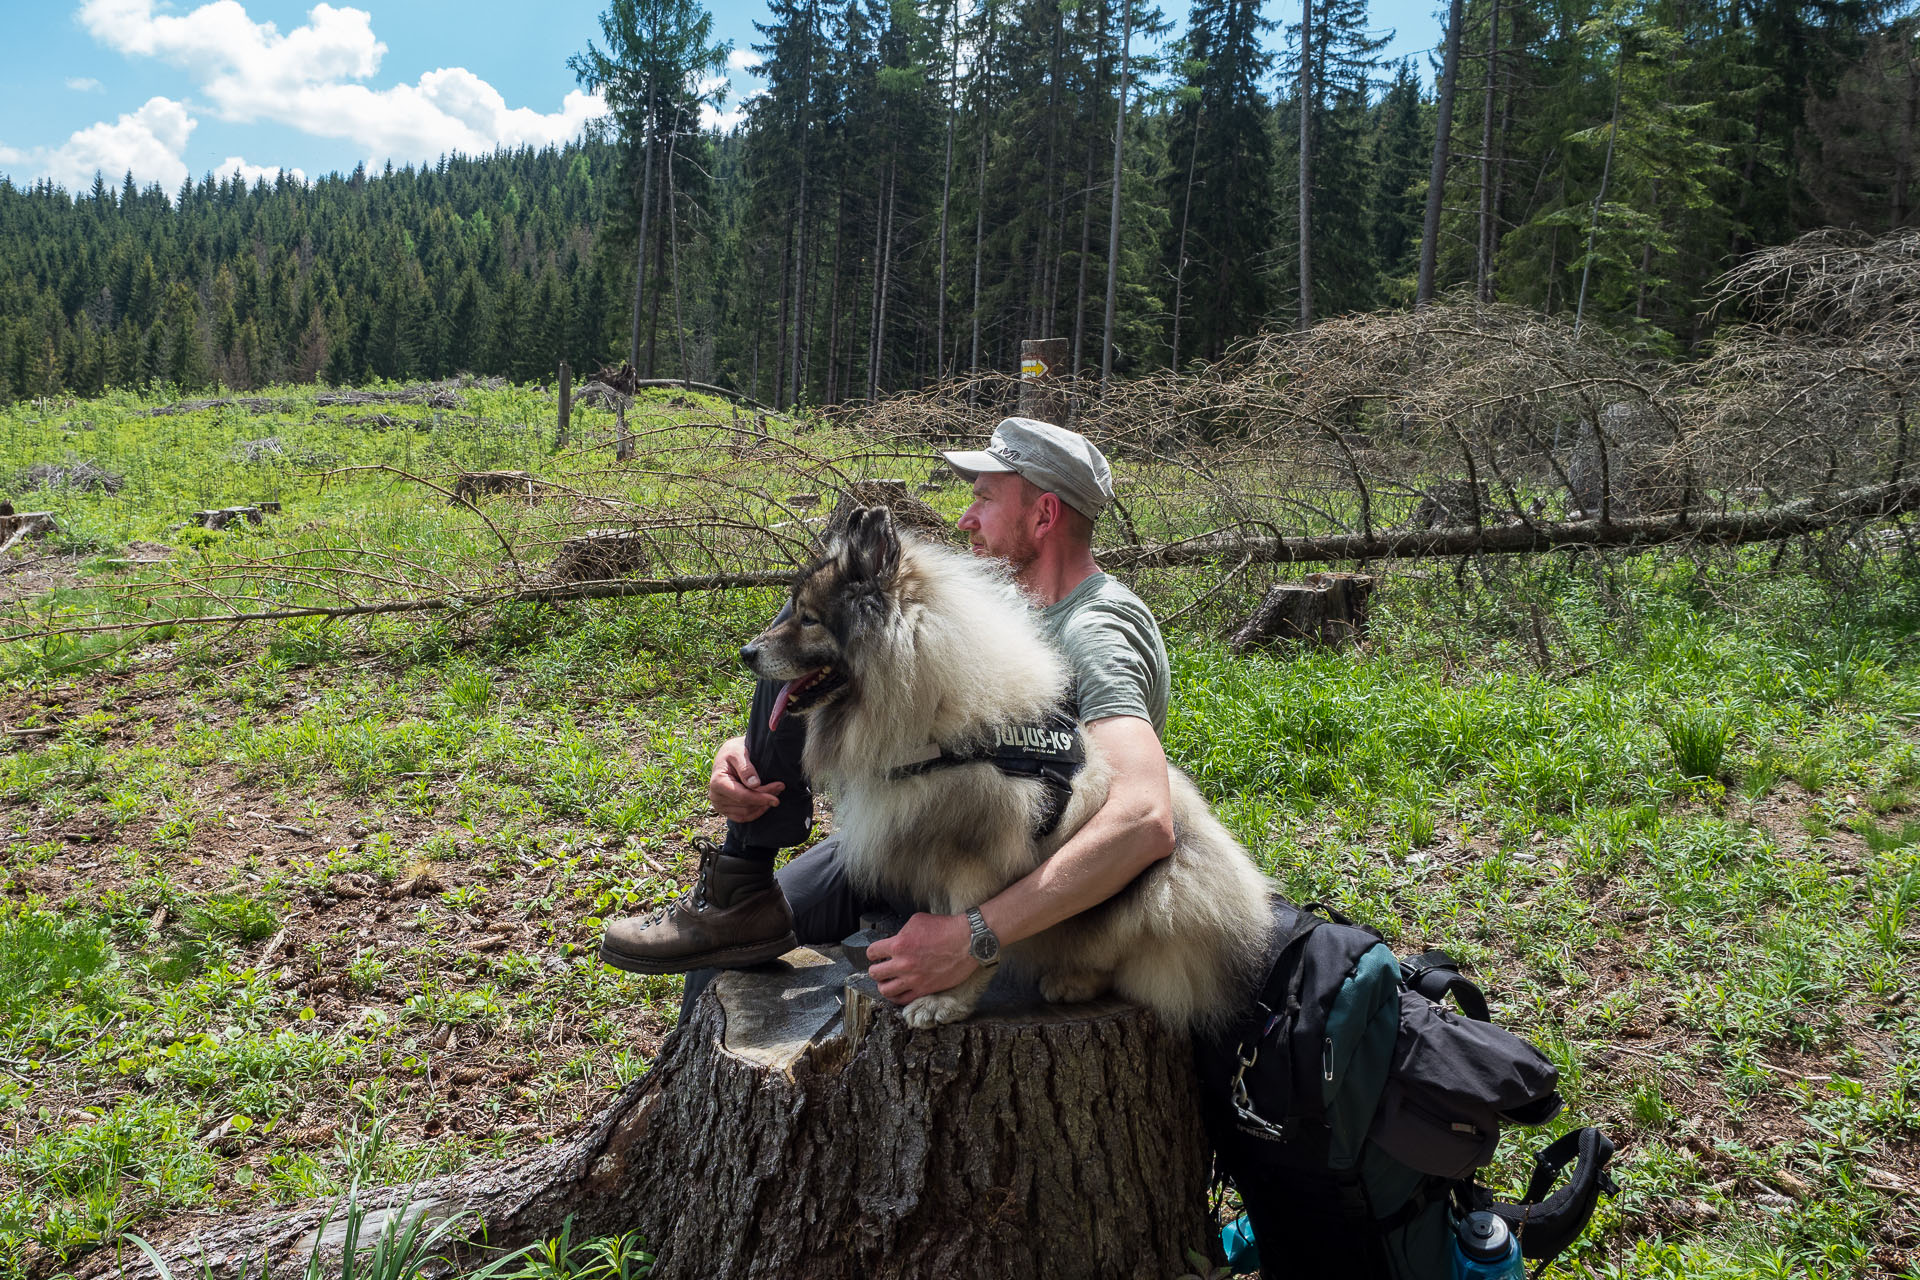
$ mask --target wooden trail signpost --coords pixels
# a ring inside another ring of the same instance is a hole
[[[1058,425],[1068,425],[1072,416],[1072,401],[1066,389],[1066,375],[1069,365],[1069,346],[1067,338],[1025,339],[1021,345],[1021,374],[1019,384],[1018,415]]]

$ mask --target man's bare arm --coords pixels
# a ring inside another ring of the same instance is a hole
[[[1054,855],[1032,872],[980,906],[983,917],[1004,944],[1029,937],[1113,896],[1153,863],[1171,853],[1174,845],[1170,788],[1164,751],[1148,720],[1119,715],[1090,723],[1086,732],[1112,766],[1112,780],[1106,802]],[[978,968],[968,951],[970,935],[965,916],[915,915],[897,936],[875,943],[869,953],[882,995],[899,1004],[946,989],[965,979]]]

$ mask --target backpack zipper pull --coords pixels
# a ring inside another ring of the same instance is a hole
[[[1327,1037],[1324,1041],[1323,1048],[1323,1076],[1325,1081],[1331,1083],[1334,1078],[1333,1056],[1334,1046],[1331,1037]]]

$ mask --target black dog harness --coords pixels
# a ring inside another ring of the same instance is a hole
[[[1062,706],[1042,722],[996,726],[990,739],[961,752],[944,747],[928,748],[936,753],[889,770],[888,779],[898,781],[946,768],[975,763],[990,763],[1009,777],[1036,778],[1046,784],[1045,803],[1033,837],[1043,840],[1057,828],[1071,795],[1072,781],[1087,759],[1079,727],[1074,715]]]

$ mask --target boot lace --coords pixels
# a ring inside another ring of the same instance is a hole
[[[647,925],[659,924],[680,908],[696,912],[704,911],[709,904],[708,892],[711,873],[721,849],[708,837],[694,837],[691,843],[699,858],[695,883],[663,906],[642,918]]]

